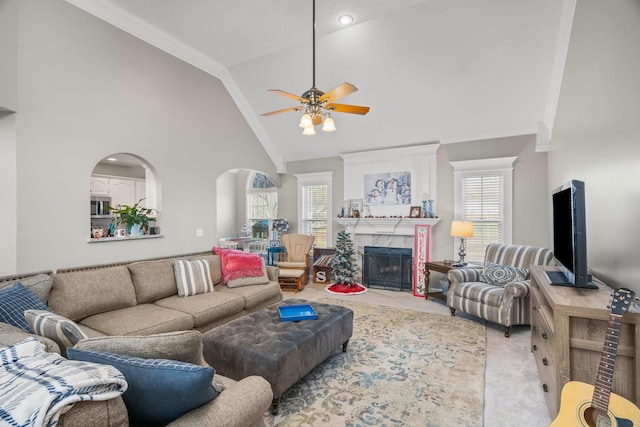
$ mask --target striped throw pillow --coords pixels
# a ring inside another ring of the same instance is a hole
[[[175,260],[174,266],[178,295],[182,297],[190,296],[203,293],[214,292],[214,286],[211,277],[209,261],[204,259],[196,260]]]
[[[66,347],[72,347],[79,341],[88,337],[78,326],[75,322],[62,316],[56,314],[49,311],[37,310],[26,310],[24,313],[26,320],[35,334],[51,339],[57,343],[64,354]]]

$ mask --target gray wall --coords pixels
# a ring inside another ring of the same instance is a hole
[[[287,162],[287,174],[283,174],[280,179],[279,206],[279,216],[288,219],[290,226],[290,232],[298,232],[297,217],[298,195],[297,191],[298,187],[298,183],[295,174],[333,171],[332,180],[332,212],[328,212],[331,218],[335,218],[342,207],[344,199],[344,182],[343,161],[341,157],[332,157],[311,160],[291,162]],[[334,245],[340,226],[334,221],[332,224],[332,234],[329,245]]]
[[[17,225],[17,272],[123,260],[209,249],[218,238],[216,227],[216,179],[227,170],[242,167],[265,171],[275,176],[275,168],[220,81],[61,0],[12,0],[18,9],[17,94]],[[164,238],[150,240],[89,244],[88,190],[91,171],[100,159],[117,152],[133,153],[147,160],[158,173],[162,191],[161,228]],[[195,228],[204,228],[204,238],[196,238]],[[3,170],[0,179],[12,178]]]
[[[554,188],[571,179],[585,180],[587,213],[588,264],[595,274],[613,287],[627,286],[640,294],[640,265],[637,258],[640,232],[640,128],[640,3],[636,0],[620,0],[613,3],[596,0],[581,0],[577,3],[549,155],[549,189]]]
[[[449,162],[454,161],[511,156],[518,156],[518,160],[514,167],[514,179],[513,242],[517,244],[525,244],[548,247],[548,209],[550,196],[547,192],[547,184],[546,153],[535,153],[535,135],[524,136],[441,145],[437,152],[437,215],[442,219],[432,230],[431,260],[449,259],[456,256],[457,248],[453,248],[453,239],[450,235],[450,224],[453,218],[453,169]],[[333,217],[336,216],[342,205],[344,194],[344,176],[342,159],[338,157],[308,161],[288,162],[287,167],[288,173],[282,176],[282,189],[279,198],[284,218],[297,219],[297,183],[294,174],[299,173],[333,171]],[[333,226],[333,243],[340,228],[334,221]]]

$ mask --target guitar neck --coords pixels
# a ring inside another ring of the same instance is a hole
[[[622,315],[611,314],[609,318],[609,322],[602,353],[597,373],[592,401],[593,407],[606,413],[608,409],[611,391],[618,343],[621,325]]]

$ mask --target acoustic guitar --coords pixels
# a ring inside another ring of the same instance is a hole
[[[622,315],[627,312],[634,297],[635,293],[629,289],[621,288],[614,293],[606,336],[596,378],[595,386],[577,381],[571,381],[565,384],[562,390],[560,408],[558,415],[549,427],[640,427],[640,409],[631,402],[624,398],[611,392]]]

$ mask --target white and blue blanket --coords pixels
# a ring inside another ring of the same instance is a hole
[[[46,352],[43,344],[35,338],[29,338],[9,347],[0,348],[0,426],[56,426],[60,416],[69,410],[75,402],[93,400],[108,400],[122,394],[127,388],[126,380],[118,370],[111,366],[87,362],[68,360],[57,354]]]

